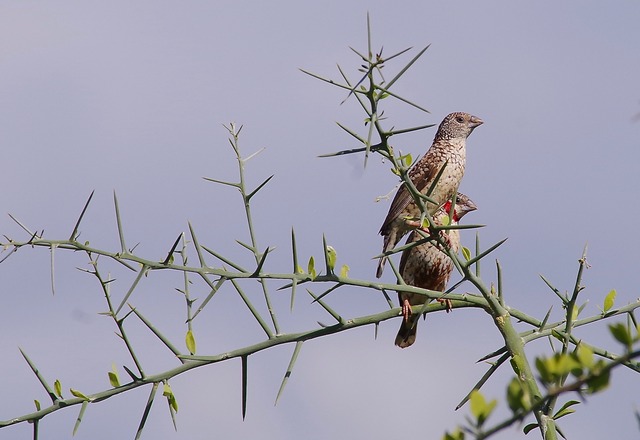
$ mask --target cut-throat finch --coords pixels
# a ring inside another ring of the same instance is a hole
[[[434,183],[439,172],[444,167],[443,172],[428,197],[436,203],[426,203],[426,208],[432,217],[440,206],[450,199],[457,190],[465,171],[466,155],[466,139],[476,127],[480,126],[484,122],[479,118],[464,112],[454,112],[444,118],[437,131],[433,142],[426,155],[416,162],[409,172],[409,177],[415,186],[422,194],[426,194]],[[388,213],[379,232],[384,237],[382,253],[392,250],[397,244],[412,228],[405,220],[410,219],[419,219],[422,213],[404,183],[398,190],[392,202]],[[376,275],[380,279],[384,268],[386,257],[382,257],[379,262]]]
[[[400,263],[399,270],[404,282],[408,285],[435,291],[444,292],[454,267],[453,262],[444,250],[432,242],[426,242],[412,247],[403,251]],[[395,345],[405,349],[415,342],[418,321],[420,315],[413,313],[412,306],[421,306],[430,300],[424,295],[399,292],[398,295],[403,314],[403,320],[395,340]],[[452,218],[450,224],[456,224],[467,213],[477,209],[476,205],[464,194],[458,193]],[[452,252],[458,253],[460,245],[460,237],[457,228],[440,232],[445,236],[443,242],[447,243]],[[435,225],[442,226],[444,221],[449,219],[451,208],[451,201],[447,201],[444,206],[434,214],[433,219]],[[415,229],[408,238],[407,243],[411,243],[423,239],[422,235]]]

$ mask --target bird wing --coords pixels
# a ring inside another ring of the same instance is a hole
[[[393,222],[414,199],[406,187],[404,181],[402,185],[398,190],[392,202],[388,213],[379,232],[382,235],[387,235],[389,227]],[[419,191],[424,193],[435,177],[439,170],[429,164],[426,156],[424,156],[409,173],[409,177]]]

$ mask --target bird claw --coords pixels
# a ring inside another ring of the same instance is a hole
[[[410,317],[412,313],[412,309],[411,304],[410,304],[408,299],[404,299],[402,305],[402,312],[404,319],[405,322],[408,322],[409,318]]]
[[[438,298],[437,301],[441,304],[445,305],[446,309],[447,314],[448,313],[452,311],[452,303],[450,299],[444,298]]]

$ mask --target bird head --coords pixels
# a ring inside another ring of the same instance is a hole
[[[476,127],[480,126],[483,122],[480,118],[463,112],[455,112],[446,116],[440,125],[436,134],[436,139],[466,139]]]
[[[461,193],[457,193],[455,208],[454,210],[453,217],[454,222],[458,222],[461,218],[469,212],[477,210],[477,207],[473,201],[467,196]],[[443,210],[448,214],[451,210],[452,201],[448,200],[443,206]]]

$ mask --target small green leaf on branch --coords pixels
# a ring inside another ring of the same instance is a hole
[[[413,162],[412,156],[411,154],[407,154],[400,157],[400,158],[405,167],[407,167],[407,168],[411,166]]]
[[[493,400],[489,402],[487,402],[482,394],[477,390],[473,390],[470,395],[470,403],[471,411],[472,415],[476,418],[478,427],[484,423],[491,413],[497,404],[497,400]]]
[[[70,391],[73,396],[80,398],[84,400],[90,400],[86,395],[79,391],[72,388],[70,388]]]
[[[54,391],[57,397],[62,398],[62,388],[61,383],[57,378],[54,383]]]
[[[604,360],[599,360],[594,366],[591,370],[591,374],[594,376],[586,382],[588,388],[588,392],[592,394],[596,393],[605,389],[608,387],[610,379],[610,369],[603,371],[601,370],[604,368],[605,364]]]
[[[178,411],[178,406],[177,401],[168,382],[164,382],[163,392],[163,396],[167,397],[167,400],[171,409],[177,413]]]
[[[185,338],[187,348],[192,356],[196,353],[196,343],[194,334],[192,330],[188,330],[188,331]]]
[[[108,375],[111,386],[115,388],[119,386],[120,386],[119,377],[116,365],[112,363],[112,370],[108,372]]]
[[[525,393],[521,383],[516,377],[513,377],[507,388],[507,402],[509,407],[514,413],[527,407],[528,407],[528,402],[525,402]]]
[[[556,413],[553,417],[554,421],[562,417],[570,414],[575,412],[575,410],[569,408],[572,406],[579,404],[580,402],[575,400],[571,400],[567,402],[556,412]]]
[[[619,342],[625,345],[628,350],[630,350],[632,345],[633,340],[632,336],[627,327],[622,323],[615,323],[608,326],[611,333],[614,338]]]
[[[594,362],[594,354],[592,349],[588,347],[583,344],[579,344],[575,350],[575,354],[580,364],[585,368],[589,369],[593,366]]]
[[[326,246],[327,262],[328,266],[331,271],[334,269],[337,258],[337,253],[333,247],[331,246]]]
[[[612,289],[606,296],[604,300],[603,309],[604,313],[608,311],[613,307],[617,293],[615,289]]]
[[[458,428],[457,428],[451,433],[447,432],[443,435],[442,440],[464,440],[465,436],[463,431],[462,431]]]
[[[315,268],[314,258],[315,257],[311,256],[308,263],[308,269],[307,271],[313,281],[317,276],[317,274]]]

